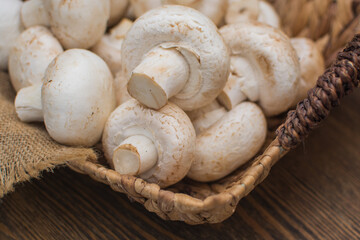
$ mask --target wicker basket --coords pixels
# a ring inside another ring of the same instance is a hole
[[[269,138],[262,154],[224,179],[206,184],[196,182],[186,179],[168,189],[161,189],[157,184],[150,184],[139,178],[120,174],[112,170],[101,160],[97,162],[85,161],[72,161],[68,163],[69,167],[78,172],[87,174],[94,179],[109,185],[113,190],[126,193],[130,199],[143,204],[147,210],[154,212],[163,219],[184,221],[189,224],[214,223],[221,222],[233,214],[239,200],[251,192],[254,187],[265,179],[273,165],[291,149],[299,143],[308,135],[309,131],[317,127],[321,121],[327,117],[331,108],[337,105],[340,98],[349,93],[358,86],[359,78],[357,74],[360,69],[360,36],[356,36],[343,52],[338,55],[336,61],[319,79],[316,87],[309,92],[308,98],[299,103],[296,110],[289,112],[285,124],[281,125],[276,132],[276,138],[274,132],[274,123],[278,126],[276,119],[270,120]],[[356,33],[360,20],[358,0],[296,0],[292,1],[286,0],[270,0],[280,14],[285,32],[291,36],[305,36],[316,40],[323,48],[323,52],[328,66],[336,58],[336,54]]]

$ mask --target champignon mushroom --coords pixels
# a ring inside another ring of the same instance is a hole
[[[122,174],[137,175],[149,182],[156,183],[161,187],[165,187],[180,181],[187,173],[194,159],[195,143],[196,139],[195,132],[190,120],[184,112],[174,104],[169,103],[157,111],[147,108],[134,99],[131,99],[118,107],[110,116],[106,124],[102,140],[105,156],[111,166],[118,172]]]
[[[14,43],[9,56],[9,72],[12,84],[15,90],[18,91],[22,88],[30,86],[37,83],[42,83],[42,79],[44,75],[46,68],[57,55],[63,52],[63,49],[58,41],[46,27],[40,26],[34,26],[23,31]]]
[[[199,11],[209,18],[217,25],[219,25],[223,19],[225,13],[227,8],[227,1],[221,0],[162,0],[163,4],[170,4],[181,5],[193,8]]]
[[[149,108],[158,109],[165,105],[169,99],[183,109],[189,111],[206,105],[213,101],[225,85],[229,72],[229,51],[213,22],[196,10],[181,6],[167,5],[148,12],[135,21],[125,38],[122,48],[122,54],[127,57],[122,59],[122,66],[125,78],[130,79],[128,83],[128,93]]]
[[[224,177],[249,160],[259,151],[265,140],[267,130],[265,117],[261,110],[256,104],[249,102],[243,102],[237,106],[225,115],[212,126],[198,135],[196,141],[195,159],[187,175],[191,179],[203,182],[214,181]]]
[[[240,22],[256,21],[267,24],[276,28],[280,28],[281,23],[280,22],[280,18],[276,12],[272,5],[264,1],[258,0],[228,0],[228,7],[225,18],[225,23],[230,24]]]
[[[10,49],[16,39],[20,34],[23,30],[23,27],[21,21],[20,15],[21,7],[23,3],[19,0],[0,0],[1,7],[0,8],[0,66],[0,70],[3,71],[7,70],[8,66],[8,58]]]
[[[127,0],[110,0],[110,16],[108,22],[107,21],[107,26],[112,26],[118,23],[120,20],[124,15],[127,9],[129,1]]]
[[[102,58],[108,65],[110,69],[114,76],[117,72],[121,70],[121,47],[126,34],[132,25],[132,21],[127,19],[123,19],[120,23],[110,30],[110,34],[104,35],[101,39],[96,45],[91,48],[91,50]]]
[[[324,72],[325,66],[324,59],[316,43],[310,39],[306,38],[292,38],[291,41],[292,45],[295,49],[300,60],[301,78],[300,82],[297,96],[293,104],[295,104],[304,99],[307,95],[308,90],[315,86],[318,77]]]
[[[291,44],[290,39],[280,30],[265,24],[254,22],[244,22],[224,26],[219,30],[230,48],[232,52],[231,61],[232,68],[231,76],[227,84],[218,99],[227,109],[231,109],[245,99],[258,103],[263,109],[266,116],[273,116],[279,114],[288,109],[292,104],[296,96],[300,77],[300,65],[295,51]]]
[[[38,84],[19,90],[15,102],[16,112],[21,121],[25,121],[44,120],[46,128],[50,136],[56,141],[62,144],[76,146],[91,146],[95,144],[100,140],[106,120],[115,107],[115,95],[113,87],[113,77],[107,65],[101,58],[89,51],[80,49],[72,49],[64,52],[56,57],[49,65],[44,76],[44,85]]]
[[[23,23],[26,28],[36,25],[41,25],[50,26],[52,32],[60,42],[65,49],[74,48],[89,48],[99,41],[105,31],[110,14],[110,0],[79,0],[75,1],[69,0],[53,0],[49,1],[45,0],[31,0],[25,2],[23,5],[21,14]]]
[[[130,0],[131,5],[130,5],[132,13],[137,19],[139,17],[148,11],[161,6],[162,4],[162,0]]]

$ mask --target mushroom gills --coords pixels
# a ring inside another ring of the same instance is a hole
[[[128,91],[130,95],[146,106],[153,109],[159,109],[165,105],[169,99],[178,93],[183,89],[189,78],[189,65],[183,55],[179,51],[174,48],[170,48],[156,47],[145,55],[141,62],[133,71],[128,84]]]
[[[156,165],[158,157],[157,150],[153,142],[147,137],[143,135],[135,135],[125,139],[114,151],[113,159],[114,167],[116,171],[122,174],[134,175],[138,175],[146,172]]]

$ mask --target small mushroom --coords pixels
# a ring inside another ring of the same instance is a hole
[[[41,25],[50,26],[52,32],[60,42],[65,49],[74,48],[89,48],[98,42],[101,38],[105,31],[110,14],[110,0],[79,0],[75,1],[69,0],[31,0],[24,3],[21,11],[22,21],[26,28],[36,25]]]
[[[280,30],[265,24],[254,22],[243,22],[229,25],[220,28],[220,32],[230,48],[232,52],[231,61],[231,75],[225,87],[217,99],[229,110],[241,102],[247,99],[254,102],[258,102],[264,111],[265,115],[272,116],[279,114],[287,110],[292,104],[296,97],[300,75],[300,66],[296,52],[292,46],[289,38]]]
[[[96,45],[91,48],[91,50],[102,58],[108,65],[110,69],[114,76],[115,76],[117,72],[121,70],[121,47],[126,34],[132,25],[132,21],[127,19],[123,19],[120,23],[110,30],[110,34],[104,35],[101,39]]]
[[[46,128],[50,136],[56,141],[62,144],[76,146],[92,146],[100,140],[106,121],[108,117],[115,107],[115,95],[113,87],[113,77],[107,65],[101,58],[89,51],[80,49],[72,49],[64,52],[56,57],[50,64],[45,72],[43,84],[36,84],[32,86],[24,88],[19,91],[15,100],[15,106],[16,112],[21,121],[25,121],[44,120]]]
[[[219,25],[223,19],[224,16],[227,8],[227,1],[221,0],[163,0],[163,4],[170,4],[181,5],[193,8],[199,11],[209,18],[217,25]]]
[[[215,181],[227,175],[254,157],[264,143],[266,136],[267,130],[265,117],[261,109],[255,103],[247,102],[243,102],[235,107],[209,128],[204,131],[197,136],[196,143],[195,159],[187,175],[190,179],[203,182]]]
[[[105,156],[111,166],[118,172],[122,174],[137,175],[149,182],[156,183],[163,187],[171,185],[181,180],[187,173],[194,159],[195,143],[196,139],[195,132],[190,120],[184,112],[178,107],[170,102],[162,108],[157,111],[147,108],[134,99],[131,99],[118,107],[110,116],[106,124],[102,140]]]
[[[130,5],[132,13],[137,19],[139,17],[148,11],[161,6],[162,4],[162,0],[130,0],[131,5]]]
[[[228,7],[225,18],[225,23],[230,24],[240,22],[256,21],[267,24],[276,28],[280,28],[281,23],[280,22],[280,18],[276,12],[272,5],[264,1],[258,0],[228,0]]]
[[[129,0],[110,0],[110,15],[109,19],[107,23],[107,26],[112,26],[118,23],[120,20],[125,14],[128,7]]]
[[[8,67],[8,58],[10,50],[17,37],[18,37],[23,30],[23,27],[21,22],[20,13],[23,2],[19,0],[1,0],[0,3],[1,4],[0,11],[0,67],[0,71],[5,71]]]
[[[323,56],[316,43],[310,39],[306,38],[292,38],[291,42],[296,51],[300,61],[301,77],[297,96],[294,102],[295,105],[300,101],[306,98],[308,90],[315,86],[316,82],[318,78],[325,70],[325,65]]]
[[[63,52],[62,47],[58,41],[46,27],[40,26],[34,26],[23,31],[14,43],[9,56],[9,72],[12,84],[15,90],[18,91],[22,88],[30,86],[37,83],[42,83],[42,79],[44,75],[46,68],[57,55]]]
[[[149,108],[158,109],[164,106],[169,99],[183,109],[189,111],[206,105],[213,101],[225,85],[229,74],[229,51],[213,22],[197,11],[188,7],[172,5],[167,5],[148,12],[135,21],[125,38],[122,48],[122,55],[127,57],[122,59],[122,66],[125,78],[130,79],[128,83],[128,93]]]

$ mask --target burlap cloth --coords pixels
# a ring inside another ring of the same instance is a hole
[[[37,123],[27,124],[20,122],[15,113],[14,103],[15,93],[9,81],[8,75],[4,73],[0,73],[0,198],[6,194],[14,190],[14,186],[19,183],[40,177],[42,171],[51,171],[54,167],[62,165],[68,161],[75,161],[96,160],[96,154],[94,150],[85,148],[76,148],[63,146],[58,144],[51,139],[47,133],[43,123]]]

